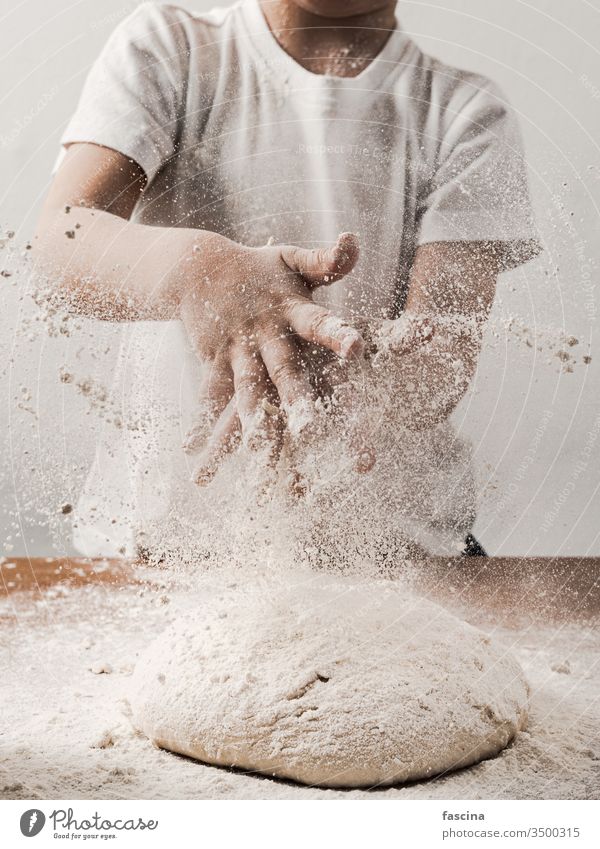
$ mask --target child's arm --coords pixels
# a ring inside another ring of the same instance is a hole
[[[176,314],[180,259],[190,246],[192,231],[181,229],[151,228],[128,221],[146,183],[145,174],[138,164],[110,149],[88,144],[71,146],[51,186],[40,217],[33,245],[37,272],[46,282],[47,295],[59,300],[75,313],[110,321],[157,320],[172,318]]]
[[[482,332],[493,302],[497,278],[502,269],[502,253],[494,243],[476,242],[441,242],[421,245],[417,250],[410,278],[407,300],[402,318],[391,324],[387,331],[397,352],[387,366],[394,368],[397,393],[395,413],[409,429],[418,430],[432,427],[446,419],[464,395],[474,374],[481,345]]]
[[[197,354],[213,363],[213,377],[207,400],[217,415],[233,401],[243,429],[251,429],[260,417],[262,398],[271,396],[273,384],[284,407],[293,405],[312,393],[295,340],[296,335],[347,357],[362,347],[360,334],[341,319],[312,301],[311,289],[339,278],[352,269],[359,251],[353,237],[346,235],[330,251],[312,251],[290,246],[247,248],[215,233],[176,227],[151,227],[128,220],[145,185],[145,175],[140,166],[115,151],[92,144],[72,144],[53,183],[43,210],[34,243],[36,268],[49,293],[76,313],[111,321],[159,320],[182,318]]]

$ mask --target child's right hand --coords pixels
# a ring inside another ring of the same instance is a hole
[[[200,415],[186,442],[186,451],[201,451],[194,477],[199,484],[212,479],[221,461],[242,439],[252,449],[264,449],[273,456],[278,454],[283,426],[300,432],[310,421],[314,395],[302,354],[300,339],[326,349],[345,360],[362,355],[363,341],[360,333],[340,317],[313,302],[311,294],[314,288],[331,283],[351,271],[358,257],[358,240],[351,234],[342,234],[333,248],[313,250],[290,246],[245,247],[216,234],[201,232],[179,265],[179,294],[180,314],[195,350],[200,358],[210,364],[200,400]]]
[[[215,233],[187,228],[151,226],[129,220],[147,181],[140,165],[116,151],[93,144],[71,144],[48,194],[34,240],[36,267],[43,279],[51,281],[51,295],[77,314],[109,321],[166,320],[181,317],[197,354],[211,364],[201,400],[208,413],[209,437],[206,443],[206,428],[196,428],[187,445],[193,450],[203,447],[198,479],[210,479],[224,450],[230,449],[240,431],[251,444],[275,446],[283,424],[301,429],[308,421],[312,391],[298,343],[302,338],[318,351],[326,349],[345,359],[362,353],[362,335],[340,317],[312,302],[312,289],[330,283],[351,271],[358,257],[358,242],[352,234],[343,234],[331,250],[312,250],[291,246],[245,247]]]

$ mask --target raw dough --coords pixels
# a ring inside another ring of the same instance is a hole
[[[177,622],[148,648],[136,666],[130,700],[134,726],[160,747],[210,763],[241,768],[322,786],[369,787],[429,777],[498,754],[526,724],[528,688],[518,663],[486,635],[427,600],[410,595],[401,585],[388,581],[359,581],[325,575],[305,575],[275,579],[252,580],[212,595],[200,592],[193,611]]]

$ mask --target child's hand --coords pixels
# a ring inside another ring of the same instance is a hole
[[[201,414],[186,442],[186,451],[202,450],[195,478],[200,484],[212,479],[221,461],[242,439],[253,449],[265,448],[276,457],[284,423],[299,432],[310,422],[314,392],[308,376],[299,340],[323,347],[345,360],[362,355],[363,347],[362,335],[346,321],[312,301],[311,292],[316,287],[329,284],[351,271],[358,257],[358,243],[352,234],[342,234],[334,247],[328,250],[309,250],[292,246],[244,247],[218,235],[202,233],[193,252],[184,261],[181,275],[180,314],[198,356],[211,364],[201,395]]]
[[[322,349],[317,354],[318,363],[311,361],[311,372],[319,376],[312,381],[317,385],[322,396],[330,397],[335,394],[344,411],[344,415],[352,421],[347,437],[349,450],[354,460],[354,468],[359,473],[367,473],[373,468],[377,459],[371,436],[373,424],[369,417],[372,406],[365,398],[379,385],[401,380],[403,357],[425,351],[435,332],[432,322],[423,316],[403,315],[395,320],[368,319],[361,316],[355,323],[365,341],[365,356],[359,362],[345,363],[334,357],[329,351]]]

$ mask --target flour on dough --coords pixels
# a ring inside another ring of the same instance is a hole
[[[130,700],[134,725],[158,746],[212,764],[232,766],[320,786],[370,787],[430,777],[498,754],[526,724],[528,689],[519,664],[487,636],[429,601],[409,594],[400,584],[383,580],[364,581],[313,573],[294,573],[275,579],[252,576],[248,582],[211,593],[200,590],[193,612],[176,622],[147,649],[136,666]]]

